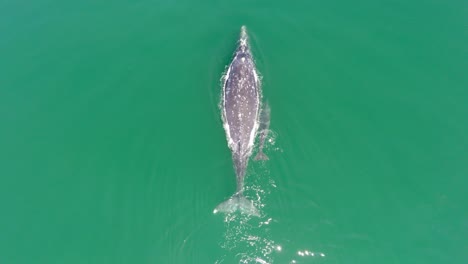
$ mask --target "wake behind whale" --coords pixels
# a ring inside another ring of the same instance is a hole
[[[259,216],[259,212],[255,207],[252,201],[246,198],[243,193],[244,189],[244,180],[249,159],[250,158],[259,126],[259,121],[261,102],[261,85],[259,76],[255,66],[251,50],[248,41],[248,37],[246,27],[242,26],[237,48],[223,80],[221,108],[223,124],[228,144],[231,151],[235,169],[237,186],[236,193],[227,200],[216,207],[214,213],[220,212],[231,213],[235,211],[239,211],[246,214]]]

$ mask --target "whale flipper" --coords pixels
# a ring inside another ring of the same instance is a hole
[[[260,124],[259,129],[260,133],[259,146],[259,150],[257,154],[253,159],[257,161],[260,160],[264,161],[269,160],[268,156],[263,152],[263,150],[265,146],[265,141],[267,138],[269,132],[270,120],[270,112],[271,112],[268,101],[266,102],[263,107],[260,114]]]
[[[215,214],[219,212],[226,213],[233,213],[237,211],[238,211],[244,214],[251,215],[259,217],[260,215],[259,211],[257,209],[251,200],[247,199],[245,196],[241,195],[235,194],[227,200],[220,204],[214,209],[213,213]]]

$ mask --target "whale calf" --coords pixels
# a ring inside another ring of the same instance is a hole
[[[244,180],[249,159],[250,158],[259,126],[259,116],[261,104],[261,85],[259,76],[257,72],[249,45],[246,27],[242,25],[238,44],[233,58],[228,68],[223,80],[221,110],[223,125],[226,135],[228,145],[231,151],[236,175],[237,188],[236,193],[227,200],[216,207],[214,213],[220,212],[231,213],[235,211],[258,216],[259,214],[252,201],[247,199],[243,194]]]

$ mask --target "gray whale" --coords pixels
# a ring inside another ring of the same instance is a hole
[[[259,117],[261,100],[260,79],[256,69],[248,41],[248,37],[246,27],[242,26],[237,48],[223,80],[221,108],[223,125],[230,150],[231,150],[235,169],[237,186],[236,193],[227,200],[216,207],[214,213],[221,212],[230,213],[238,210],[243,213],[259,216],[259,214],[252,201],[248,200],[243,194],[244,180],[249,159],[250,158],[259,126]]]

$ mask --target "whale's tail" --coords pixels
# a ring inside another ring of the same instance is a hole
[[[244,214],[256,216],[260,216],[259,212],[251,200],[247,199],[243,194],[236,193],[227,200],[220,204],[214,209],[213,213],[215,214],[219,212],[226,213],[232,213],[238,211]]]

